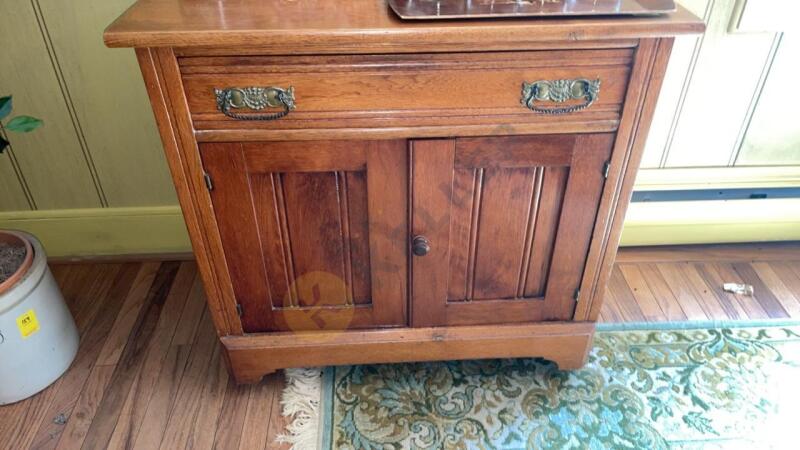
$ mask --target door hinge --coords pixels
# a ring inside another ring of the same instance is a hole
[[[573,298],[576,303],[579,301],[580,291],[580,289],[576,289],[574,293],[574,294]]]
[[[607,179],[609,174],[610,168],[610,161],[606,161],[603,166],[602,172],[605,179]]]
[[[236,310],[239,317],[243,316],[243,309],[242,305],[237,303],[236,306]]]
[[[211,191],[213,190],[213,183],[210,174],[204,171],[203,175],[204,181],[208,190]]]

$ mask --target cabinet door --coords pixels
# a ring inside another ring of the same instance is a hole
[[[412,242],[421,245],[414,253],[425,253],[425,240],[429,249],[425,256],[412,256],[412,325],[417,326],[457,325],[570,320],[574,311],[576,294],[582,275],[604,182],[604,167],[613,146],[613,134],[583,134],[425,140],[412,141],[412,237]]]
[[[242,308],[242,324],[245,331],[344,329],[407,325],[407,292],[408,151],[406,141],[350,141],[200,144],[203,166],[212,179],[211,198],[224,250],[225,258],[236,299]]]

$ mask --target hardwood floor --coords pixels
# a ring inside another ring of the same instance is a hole
[[[52,268],[76,319],[82,337],[79,353],[70,370],[49,388],[30,399],[0,408],[0,449],[138,448],[149,449],[201,448],[242,449],[272,449],[285,448],[273,442],[286,423],[280,415],[280,395],[283,385],[282,376],[270,376],[257,386],[234,386],[223,366],[195,264],[191,262],[149,262],[53,264]],[[624,250],[618,257],[600,319],[607,322],[800,318],[800,243],[737,246],[733,245]],[[722,282],[745,282],[753,285],[756,293],[752,298],[723,292]]]

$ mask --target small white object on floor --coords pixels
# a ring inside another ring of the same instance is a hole
[[[288,369],[284,371],[286,379],[286,386],[282,394],[281,403],[283,416],[292,418],[286,429],[287,433],[278,435],[277,441],[290,444],[292,450],[310,450],[317,449],[320,444],[318,440],[320,435],[319,431],[321,392],[323,370],[319,368],[303,368],[299,369]]]
[[[724,291],[739,295],[754,296],[754,291],[753,286],[748,284],[732,283],[724,283],[723,286]]]

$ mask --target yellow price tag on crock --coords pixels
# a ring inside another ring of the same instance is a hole
[[[35,314],[34,310],[31,309],[21,315],[16,319],[17,325],[21,334],[22,338],[27,338],[38,331],[40,329],[38,320]]]

